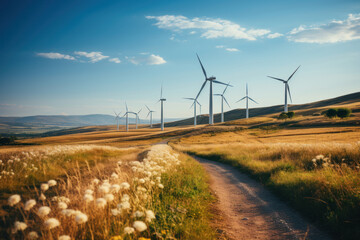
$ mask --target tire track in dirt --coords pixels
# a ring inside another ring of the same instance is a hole
[[[215,223],[216,227],[225,233],[227,237],[234,240],[267,239],[309,239],[324,240],[331,239],[329,236],[319,230],[300,216],[300,215],[277,198],[260,184],[246,175],[241,173],[234,167],[224,164],[196,157],[193,157],[201,163],[210,175],[210,187],[217,197],[218,200],[215,205],[217,212],[219,212],[221,220]]]

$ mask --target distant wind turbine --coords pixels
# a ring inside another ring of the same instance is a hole
[[[221,122],[224,122],[224,109],[223,104],[225,100],[226,104],[230,107],[228,108],[231,108],[224,95],[230,83],[230,81],[225,88],[222,94],[215,94],[213,95],[220,96],[221,96]]]
[[[150,128],[152,128],[152,113],[156,111],[149,110],[151,109],[146,105],[145,105],[149,112],[148,111],[147,118],[150,114]]]
[[[282,79],[269,76],[267,77],[283,82],[285,85],[285,97],[284,112],[287,113],[288,111],[287,92],[288,94],[289,92],[289,96],[292,103],[292,100],[290,90],[288,83],[289,81],[300,67],[300,65],[290,76],[287,80]]]
[[[198,101],[197,99],[193,98],[185,98],[183,99],[192,100],[193,102],[193,103],[190,107],[190,109],[193,105],[194,107],[194,127],[196,127],[197,123],[197,119],[196,108],[196,104],[199,104],[201,110],[201,105]]]
[[[241,101],[245,99],[246,99],[246,118],[249,118],[249,114],[248,101],[249,99],[255,103],[258,104],[257,102],[248,96],[248,84],[246,84],[246,96],[237,101],[236,103]]]
[[[208,78],[206,72],[198,55],[197,56],[203,72],[205,77],[205,80],[198,94],[195,99],[198,99],[199,96],[205,86],[208,80],[210,84],[209,102],[209,124],[213,124],[214,123],[213,118],[213,86],[212,88],[213,83],[223,84],[224,85],[228,85],[224,83],[216,80],[216,77],[212,76]]]
[[[138,129],[138,121],[140,125],[139,113],[140,113],[142,109],[141,109],[136,113],[132,113],[135,114],[136,120],[136,129]]]
[[[129,128],[129,122],[128,115],[129,113],[134,114],[133,112],[128,111],[128,107],[126,101],[125,103],[126,107],[126,111],[124,115],[122,117],[126,116],[126,132],[128,132]]]
[[[161,131],[165,130],[164,129],[164,115],[163,106],[163,102],[167,100],[164,98],[163,99],[162,92],[163,88],[161,84],[161,93],[160,98],[158,102],[161,102]]]
[[[119,116],[121,112],[117,113],[114,111],[115,117],[115,119],[117,123],[117,130],[119,130]]]

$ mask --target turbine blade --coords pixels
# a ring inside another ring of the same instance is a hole
[[[182,99],[192,100],[196,100],[193,98],[184,98]]]
[[[196,54],[200,64],[203,72],[205,76],[206,80],[207,79],[207,75],[205,70],[199,57],[198,54]]]
[[[213,80],[214,83],[223,84],[224,85],[231,86],[232,88],[232,86],[222,82],[215,80]]]
[[[201,105],[196,99],[197,104],[201,107]]]
[[[266,77],[268,77],[279,81],[286,82],[285,80],[273,77],[269,76]]]
[[[248,84],[246,82],[246,96],[248,96]]]
[[[226,91],[230,84],[230,82],[229,82],[223,92],[223,96],[224,95]]]
[[[150,114],[152,112],[149,111],[146,117],[147,118]]]
[[[137,114],[139,114],[142,110],[143,109],[140,109]]]
[[[259,103],[257,102],[251,98],[249,97],[248,97],[250,100],[257,104]]]
[[[290,100],[292,103],[292,99],[289,86],[286,82],[287,89],[289,94]]]
[[[246,97],[246,96],[242,98],[236,102],[236,103],[241,101],[245,99]]]
[[[193,107],[194,103],[195,102],[193,102],[190,107],[189,109],[191,109]]]
[[[212,94],[215,96],[222,96],[222,94]]]
[[[298,66],[298,67],[288,79],[287,81],[289,81],[300,67],[301,65]]]
[[[161,85],[161,94],[160,98],[162,98],[163,85]]]
[[[128,113],[128,107],[126,102],[125,100],[126,110]]]
[[[205,80],[200,90],[195,99],[197,99],[199,96],[204,87],[205,87],[207,80]]]
[[[145,105],[149,112],[150,111],[151,111],[147,105]]]
[[[231,108],[225,97],[223,97],[223,98],[228,106],[230,107],[228,108]]]

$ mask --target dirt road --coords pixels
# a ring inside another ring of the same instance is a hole
[[[288,207],[271,193],[265,189],[261,184],[241,173],[238,170],[231,166],[199,158],[195,158],[205,167],[210,176],[210,186],[212,190],[216,195],[218,199],[216,206],[216,214],[220,215],[217,222],[215,224],[218,229],[225,232],[225,235],[231,239],[237,240],[246,239],[302,239],[331,239],[327,235],[321,232],[305,220],[297,213]]]

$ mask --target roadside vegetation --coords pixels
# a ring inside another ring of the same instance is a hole
[[[337,117],[342,119],[350,117],[352,110],[348,108],[329,108],[329,109],[322,112],[323,115],[329,118],[335,118]]]
[[[2,214],[0,239],[58,239],[62,240],[75,239],[115,239],[215,239],[216,233],[210,226],[209,205],[212,200],[206,181],[206,174],[199,164],[185,155],[180,155],[166,145],[156,145],[147,150],[135,148],[121,149],[112,147],[93,145],[62,145],[40,147],[30,151],[12,151],[1,154],[1,166],[3,173],[1,179],[1,202]]]
[[[206,144],[189,144],[191,137],[185,145],[175,141],[172,145],[178,150],[209,159],[230,164],[261,182],[284,200],[320,226],[333,234],[338,239],[360,239],[360,218],[360,143],[349,144],[345,143],[331,143],[327,144],[315,143],[248,143]]]

